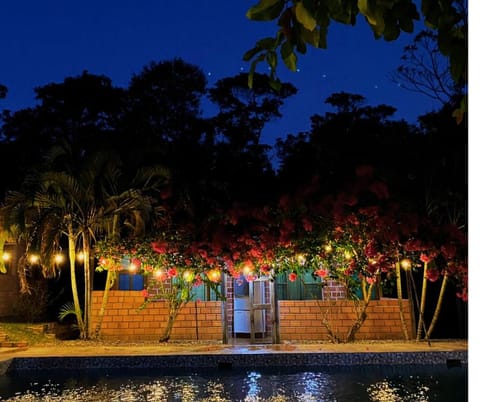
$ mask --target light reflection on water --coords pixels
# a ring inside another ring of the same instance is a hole
[[[173,401],[196,402],[285,402],[296,401],[311,402],[315,401],[334,402],[370,401],[375,402],[453,402],[467,401],[467,367],[447,368],[443,366],[355,366],[351,367],[288,369],[236,369],[226,370],[208,369],[184,371],[174,370],[101,370],[71,371],[47,370],[42,372],[24,371],[12,376],[0,376],[0,401],[59,401],[100,402],[115,401],[128,402],[145,401],[166,402]]]

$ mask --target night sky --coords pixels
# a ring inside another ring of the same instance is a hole
[[[248,70],[249,64],[242,61],[242,54],[252,47],[258,39],[276,34],[276,23],[252,22],[244,14],[257,0],[187,0],[182,2],[158,0],[85,0],[81,2],[60,0],[26,0],[4,1],[0,3],[0,45],[2,61],[0,68],[0,82],[9,88],[8,97],[0,102],[0,109],[16,110],[35,105],[33,88],[53,82],[62,82],[65,77],[79,75],[85,70],[94,74],[103,74],[112,79],[114,85],[126,87],[133,73],[139,73],[148,62],[167,60],[178,57],[198,66],[206,73],[212,86],[218,79]],[[343,91],[363,95],[369,105],[388,104],[399,109],[393,118],[415,122],[417,116],[438,108],[438,104],[426,97],[407,91],[392,81],[389,75],[399,66],[403,48],[412,42],[414,35],[402,34],[399,40],[388,43],[382,40],[375,40],[362,16],[354,28],[332,23],[329,35],[327,50],[309,49],[306,56],[299,58],[299,71],[295,74],[282,66],[279,70],[280,78],[295,85],[300,90],[296,95],[287,100],[282,110],[284,118],[269,124],[264,133],[263,142],[272,143],[277,137],[310,129],[310,115],[317,113],[322,114],[331,109],[323,102],[331,93]],[[258,72],[267,72],[267,65],[260,65]],[[211,111],[206,104],[203,110],[207,116]],[[417,22],[417,29],[423,28],[423,23]]]

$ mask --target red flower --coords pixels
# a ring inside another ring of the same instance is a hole
[[[147,289],[143,289],[141,292],[142,297],[147,298],[149,295],[149,293]]]
[[[323,279],[327,277],[328,275],[328,270],[323,268],[322,268],[315,270],[314,274]]]
[[[160,254],[162,254],[166,252],[168,243],[164,242],[156,241],[158,242],[153,242],[151,245],[154,251]]]
[[[306,232],[311,232],[313,230],[313,226],[311,222],[308,218],[304,217],[302,220],[303,227]]]
[[[432,282],[433,282],[437,281],[440,275],[438,270],[436,269],[430,269],[428,270],[427,271],[427,279]]]
[[[297,278],[297,274],[293,272],[291,273],[290,273],[288,277],[289,281],[294,282]]]
[[[420,260],[424,263],[428,264],[428,263],[433,260],[432,259],[430,256],[423,253],[421,253],[420,258]]]
[[[168,277],[172,278],[177,276],[177,272],[176,268],[172,268],[168,269],[167,273]]]
[[[371,166],[365,165],[361,165],[363,166],[358,166],[356,169],[356,175],[359,177],[371,177],[373,174],[373,169]]]
[[[456,253],[456,249],[455,245],[451,244],[447,244],[443,246],[442,245],[441,250],[442,254],[446,257],[444,258],[450,259],[454,257]]]
[[[366,279],[367,283],[371,285],[375,283],[376,283],[376,277],[371,277],[370,276],[366,277]]]
[[[369,188],[371,192],[372,192],[380,199],[385,199],[389,198],[389,192],[387,187],[385,183],[379,182],[375,182],[371,184]]]

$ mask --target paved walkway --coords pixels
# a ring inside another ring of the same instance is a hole
[[[276,345],[269,344],[265,345],[233,344],[227,345],[212,343],[178,343],[174,342],[166,344],[152,343],[107,343],[82,341],[66,341],[37,346],[12,347],[0,348],[0,362],[14,358],[27,357],[112,356],[142,356],[173,355],[210,354],[236,354],[307,353],[371,353],[392,352],[397,353],[406,352],[433,352],[468,351],[468,342],[464,340],[439,340],[430,342],[430,346],[427,342],[403,341],[377,341],[359,342],[344,344],[320,343],[284,343]]]

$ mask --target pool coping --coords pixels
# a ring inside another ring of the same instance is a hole
[[[289,352],[267,353],[250,353],[234,354],[228,353],[200,354],[188,354],[174,355],[170,354],[158,355],[126,355],[70,356],[16,357],[0,362],[0,374],[13,374],[28,370],[52,370],[117,369],[141,369],[150,368],[154,369],[169,368],[236,368],[259,367],[298,367],[331,366],[376,365],[444,365],[451,367],[466,366],[468,362],[468,351],[425,351],[423,352],[387,352],[321,353],[295,353]]]

